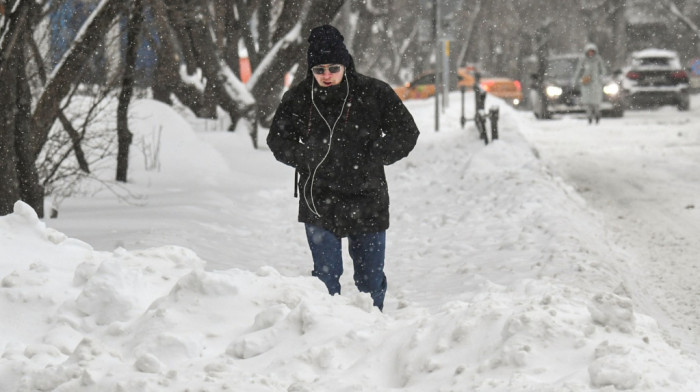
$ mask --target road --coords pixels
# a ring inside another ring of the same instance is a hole
[[[638,265],[638,287],[642,294],[637,296],[635,304],[657,319],[670,342],[700,358],[700,95],[692,96],[690,112],[680,112],[670,106],[651,111],[629,111],[620,119],[602,119],[600,125],[588,125],[582,116],[568,115],[545,121],[535,120],[533,116],[525,114],[521,128],[526,137],[538,151],[541,158],[554,173],[576,188],[589,205],[601,213],[612,240],[632,256]]]

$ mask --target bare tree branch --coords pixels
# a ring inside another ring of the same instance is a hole
[[[72,150],[74,153],[80,168],[82,170],[86,173],[90,173],[89,165],[85,157],[81,144],[82,137],[72,125],[70,121],[66,116],[62,109],[59,108],[58,113],[58,118],[63,126],[63,128],[68,134],[72,142]],[[33,55],[37,68],[37,72],[40,79],[43,84],[46,84],[47,77],[44,64],[40,54],[38,46],[34,38],[30,36],[29,39],[29,47]]]
[[[32,120],[33,126],[37,136],[33,146],[35,156],[37,156],[41,148],[46,141],[51,127],[58,115],[58,110],[60,103],[75,82],[79,79],[84,64],[88,57],[94,52],[115,19],[123,9],[125,3],[121,0],[102,0],[89,19],[80,34],[76,37],[75,42],[71,49],[67,52],[50,77],[35,107]]]
[[[689,28],[697,38],[700,38],[700,28],[688,17],[679,10],[675,3],[671,1],[667,0],[662,0],[658,3],[679,21]]]

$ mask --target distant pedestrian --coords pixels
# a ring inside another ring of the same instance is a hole
[[[295,186],[300,194],[298,220],[304,223],[314,265],[312,275],[322,280],[331,295],[341,293],[339,279],[343,272],[341,239],[347,236],[349,253],[353,261],[355,284],[359,290],[370,294],[376,307],[382,310],[387,286],[384,265],[386,238],[385,232],[389,226],[389,197],[384,167],[406,157],[416,144],[419,132],[413,118],[394,91],[387,83],[358,73],[340,32],[329,24],[312,29],[308,39],[307,66],[307,77],[289,90],[283,97],[273,119],[267,139],[267,143],[277,160],[295,168],[298,176]]]
[[[600,107],[603,99],[603,78],[605,74],[605,66],[602,58],[598,53],[598,49],[596,45],[592,43],[587,43],[584,50],[585,55],[579,62],[575,75],[575,81],[580,85],[581,91],[581,103],[586,107],[586,113],[589,125],[595,120],[596,124],[600,121],[601,113]]]

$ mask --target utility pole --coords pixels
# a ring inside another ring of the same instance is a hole
[[[439,132],[439,98],[441,86],[440,79],[441,81],[441,74],[440,70],[442,49],[440,43],[438,31],[440,23],[440,19],[439,0],[433,0],[433,37],[435,53],[435,68],[434,72],[435,76],[435,131]]]
[[[551,116],[547,111],[547,98],[545,90],[544,77],[548,64],[547,64],[549,52],[548,42],[549,40],[549,26],[552,20],[546,19],[543,23],[536,31],[535,40],[536,46],[535,50],[537,58],[537,71],[536,86],[539,97],[540,105],[539,111],[543,119],[547,119]]]
[[[443,112],[449,105],[450,76],[449,58],[450,54],[450,42],[449,38],[444,38],[442,42],[443,49],[442,70],[443,104],[442,102]]]

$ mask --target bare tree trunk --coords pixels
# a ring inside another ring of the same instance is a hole
[[[18,157],[17,164],[17,170],[20,187],[20,194],[22,199],[34,209],[39,217],[44,217],[44,189],[40,184],[38,172],[35,164],[36,160],[36,156],[32,147],[32,142],[34,135],[31,126],[31,93],[26,72],[26,62],[23,48],[17,51],[16,60],[20,65],[16,71],[17,79],[17,113],[15,127],[15,149]]]
[[[264,53],[270,49],[271,45],[271,35],[270,28],[272,5],[270,2],[264,1],[258,5],[258,20],[259,44],[260,50]]]
[[[260,57],[251,32],[249,23],[253,10],[252,6],[247,5],[245,1],[241,0],[236,0],[235,4],[242,22],[238,26],[241,30],[242,35],[248,54],[249,61],[252,69],[256,69],[260,61]]]
[[[221,18],[222,22],[219,49],[221,52],[224,60],[233,71],[237,75],[241,78],[240,60],[238,43],[240,38],[240,14],[237,18],[235,10],[235,3],[227,0],[218,0],[217,7],[217,11]]]
[[[8,15],[5,23],[0,34],[4,38],[0,44],[0,72],[1,74],[14,49],[18,42],[21,42],[21,37],[28,28],[29,19],[29,15],[31,8],[31,2],[21,1],[16,10]],[[7,9],[11,9],[10,4],[8,5]],[[8,3],[13,3],[9,0]]]
[[[117,157],[116,181],[126,182],[128,175],[129,151],[133,136],[128,127],[128,110],[133,92],[135,68],[139,43],[139,34],[143,20],[143,7],[142,0],[133,0],[131,14],[127,27],[127,44],[123,74],[122,85],[122,89],[118,100],[117,117],[118,150]]]
[[[14,204],[18,200],[20,200],[20,187],[17,170],[17,157],[15,149],[15,116],[17,111],[16,102],[17,98],[16,77],[16,72],[20,65],[17,64],[15,57],[8,54],[8,60],[3,61],[3,66],[0,72],[0,86],[2,90],[2,94],[0,94],[0,107],[4,108],[0,113],[0,215],[6,215],[12,213]]]
[[[0,213],[5,214],[12,212],[14,203],[20,199],[30,205],[36,212],[39,217],[43,217],[43,188],[40,184],[35,162],[34,145],[36,138],[31,125],[31,94],[26,73],[26,65],[24,49],[26,40],[31,34],[33,2],[20,2],[6,21],[2,32],[5,38],[0,49],[0,78],[3,82],[2,97],[4,109],[0,124],[3,128],[0,138],[0,177],[3,181],[0,193]]]
[[[18,99],[18,74],[23,66],[16,55],[21,51],[21,37],[27,29],[29,5],[24,1],[14,13],[6,14],[5,22],[0,33],[5,38],[0,43],[0,100],[0,123],[0,215],[6,215],[13,212],[14,203],[21,199],[20,186],[18,171],[18,158],[16,150],[16,119],[18,111],[17,103]]]
[[[626,22],[625,16],[626,0],[613,0],[614,8],[612,21],[613,23],[614,50],[615,56],[613,59],[613,67],[621,67],[625,61],[627,50],[626,51],[627,45]]]

